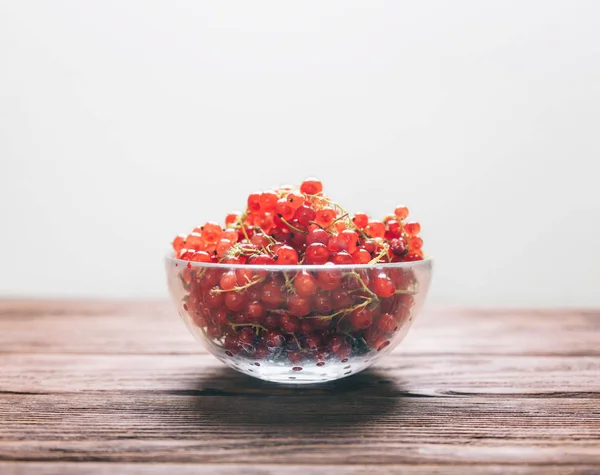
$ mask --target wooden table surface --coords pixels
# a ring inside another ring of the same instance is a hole
[[[425,310],[398,349],[371,370],[343,380],[312,387],[284,387],[255,380],[224,367],[196,343],[170,305],[162,302],[0,301],[0,474],[150,473],[251,474],[379,473],[438,474],[596,474],[600,473],[600,311],[443,309]]]

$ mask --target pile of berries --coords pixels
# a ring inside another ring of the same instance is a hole
[[[189,234],[178,235],[172,243],[177,258],[190,261],[235,264],[291,265],[304,264],[361,264],[391,262],[414,261],[423,259],[422,240],[419,236],[421,225],[417,222],[406,222],[409,212],[405,206],[398,206],[392,215],[386,216],[383,221],[373,220],[365,213],[350,214],[322,193],[321,181],[311,179],[303,182],[298,190],[286,187],[249,195],[244,213],[229,213],[225,219],[225,228],[212,221],[196,228]]]
[[[381,221],[373,220],[363,213],[351,214],[323,194],[321,181],[310,179],[303,182],[299,188],[285,187],[249,195],[245,212],[227,214],[224,228],[212,221],[196,228],[190,234],[177,236],[173,243],[176,258],[190,262],[181,266],[179,277],[184,290],[182,308],[212,347],[231,357],[242,357],[254,365],[285,362],[294,371],[300,371],[308,364],[320,366],[383,350],[411,319],[411,311],[418,288],[418,282],[410,266],[376,266],[363,268],[359,265],[417,261],[423,259],[419,222],[406,222],[409,210],[402,205]],[[197,266],[193,262],[221,263],[227,266]],[[316,268],[289,269],[298,264],[320,265]],[[252,265],[289,266],[266,270]],[[343,264],[360,266],[336,268]]]

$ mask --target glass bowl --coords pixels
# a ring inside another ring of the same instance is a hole
[[[400,343],[424,303],[430,283],[432,268],[432,258],[420,261],[384,264],[271,266],[216,264],[184,261],[167,255],[166,267],[169,290],[181,316],[192,333],[214,356],[235,370],[263,380],[292,384],[325,382],[355,374],[369,367]]]

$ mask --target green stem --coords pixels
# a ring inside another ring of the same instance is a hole
[[[256,284],[265,280],[265,277],[259,277],[259,278],[252,280],[247,284],[242,286],[236,286],[231,289],[227,290],[223,289],[212,289],[210,292],[213,294],[218,294],[228,292],[240,292]]]

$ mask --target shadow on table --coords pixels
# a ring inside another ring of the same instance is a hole
[[[188,423],[199,424],[222,424],[226,426],[237,426],[269,429],[274,428],[296,434],[304,432],[315,434],[315,430],[345,427],[362,427],[384,420],[392,413],[399,414],[410,395],[395,383],[387,379],[375,370],[368,370],[348,378],[316,385],[289,386],[261,381],[230,370],[224,367],[202,377],[195,388],[179,393],[190,397],[185,398],[185,415]]]

